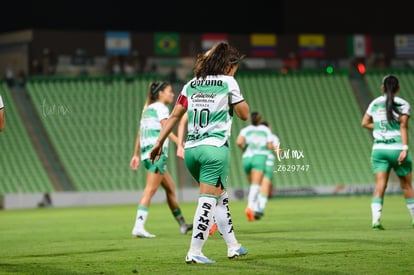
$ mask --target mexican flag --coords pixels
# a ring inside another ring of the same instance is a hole
[[[348,44],[348,54],[349,56],[358,57],[369,57],[372,53],[372,48],[371,37],[368,35],[358,34],[354,34],[356,35],[349,36],[347,40]]]

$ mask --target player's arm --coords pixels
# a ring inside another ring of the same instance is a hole
[[[181,119],[178,126],[177,135],[178,142],[177,143],[177,151],[176,155],[181,158],[184,159],[184,144],[185,146],[184,138],[186,127],[188,123],[188,113],[186,112]]]
[[[400,116],[400,130],[401,138],[403,146],[406,145],[407,145],[407,149],[403,149],[399,156],[398,161],[401,164],[404,159],[406,158],[408,149],[408,120],[409,116],[404,114]]]
[[[245,136],[241,134],[240,133],[236,140],[236,143],[239,148],[244,152],[246,150],[247,146],[245,141]]]
[[[170,134],[169,132],[168,138],[178,146],[178,139],[176,135],[172,132]],[[160,121],[162,128],[164,128],[167,121],[167,119],[164,119]]]
[[[243,100],[243,101],[233,104],[232,106],[237,116],[241,119],[245,121],[249,118],[249,106],[246,101]]]
[[[363,128],[370,129],[370,130],[374,129],[374,125],[373,121],[372,116],[371,116],[367,114],[366,113],[363,117],[361,124]]]
[[[138,130],[135,143],[133,156],[132,157],[130,161],[130,165],[131,169],[136,170],[137,170],[138,167],[140,163],[140,129],[138,129]]]
[[[158,160],[158,159],[162,152],[162,145],[173,129],[178,123],[186,111],[186,109],[183,105],[179,104],[176,104],[170,116],[169,116],[161,130],[160,134],[157,140],[157,141],[151,150],[150,155],[150,157],[151,161]]]

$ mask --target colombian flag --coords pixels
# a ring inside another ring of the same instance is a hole
[[[256,57],[275,57],[277,54],[277,36],[274,34],[265,34],[253,33],[255,34],[251,34],[250,38],[251,46],[251,56]]]

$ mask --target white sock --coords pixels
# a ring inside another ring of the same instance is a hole
[[[247,207],[253,210],[254,208],[255,210],[255,205],[257,201],[258,194],[260,190],[260,185],[258,184],[252,183],[250,186],[249,190],[248,199],[248,205]]]
[[[209,229],[213,221],[213,213],[217,203],[217,197],[209,195],[200,195],[197,208],[195,212],[193,223],[193,228],[190,247],[189,253],[196,255],[201,255],[203,246],[208,238],[209,234]]]
[[[380,222],[381,212],[382,212],[383,200],[382,198],[373,197],[371,200],[372,221],[373,222],[371,223]]]
[[[414,198],[408,198],[410,199],[405,199],[405,202],[408,209],[413,220],[414,222]]]
[[[228,195],[227,191],[223,192],[218,201],[217,207],[215,209],[214,214],[217,226],[219,231],[226,243],[229,248],[240,247],[236,239],[234,231],[233,224],[229,207],[228,203],[229,203]]]
[[[268,196],[262,193],[259,193],[258,197],[258,201],[257,206],[258,204],[258,210],[255,212],[258,212],[263,213],[265,209],[268,199]]]
[[[140,205],[141,206],[138,206],[137,214],[136,215],[136,219],[134,227],[136,228],[140,228],[144,229],[144,227],[148,214],[148,207]]]

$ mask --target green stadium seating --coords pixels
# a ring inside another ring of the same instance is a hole
[[[372,140],[369,132],[361,127],[362,114],[352,88],[348,75],[339,73],[328,75],[320,72],[290,73],[285,75],[271,72],[261,73],[245,72],[236,76],[243,94],[250,106],[251,111],[259,111],[270,124],[274,133],[280,138],[282,148],[288,158],[276,161],[274,180],[275,187],[298,187],[372,184],[373,180],[370,164],[370,152]],[[27,90],[63,166],[76,189],[82,191],[138,190],[144,189],[146,174],[142,166],[136,171],[132,171],[129,166],[139,122],[141,111],[144,104],[149,83],[158,80],[156,76],[143,75],[127,81],[123,78],[90,77],[86,78],[56,78],[30,79],[27,84]],[[231,162],[229,180],[229,188],[246,188],[249,184],[242,168],[241,153],[235,142],[238,133],[250,121],[242,121],[235,116],[230,144],[231,150]],[[178,186],[193,186],[191,181],[178,184],[179,173],[174,144],[170,145],[169,171]],[[3,193],[15,189],[16,182],[26,182],[10,175],[19,171],[20,154],[13,153],[15,161],[9,165],[9,177],[13,178],[11,186],[1,183]],[[414,95],[405,92],[414,88],[414,78],[412,73],[400,74],[403,96],[414,103]],[[47,186],[27,190],[54,190],[37,160],[36,173],[28,172],[31,177],[40,177],[36,182],[41,182]],[[367,84],[372,92],[379,88],[383,74],[366,75]],[[27,136],[21,123],[20,131],[15,136]],[[24,149],[32,152],[32,158],[37,159],[33,149]],[[7,159],[0,153],[0,160],[4,163]],[[7,100],[7,92],[2,92]],[[8,151],[10,146],[4,146]],[[25,142],[30,143],[27,137]]]
[[[326,75],[319,73],[294,74],[282,75],[274,73],[262,74],[241,75],[237,76],[241,90],[249,104],[251,111],[259,111],[270,124],[274,133],[280,138],[282,150],[289,150],[289,159],[277,160],[275,168],[274,183],[276,187],[336,186],[366,184],[372,182],[373,178],[370,167],[370,153],[371,141],[368,132],[360,126],[362,115],[359,109],[347,75],[343,74]],[[233,155],[230,177],[230,187],[247,186],[248,182],[242,168],[240,150],[233,141],[231,150]],[[235,119],[232,133],[234,142],[241,128],[250,123]],[[294,150],[301,151],[304,157],[299,159],[294,159]],[[299,169],[299,171],[283,171],[288,170]]]
[[[55,149],[73,184],[78,191],[138,190],[144,188],[146,175],[145,168],[141,165],[137,171],[132,171],[129,166],[129,162],[132,155],[139,123],[140,116],[150,82],[160,80],[143,76],[128,82],[121,78],[108,81],[103,78],[83,78],[40,80],[28,81],[27,86],[30,96],[38,112]],[[174,180],[177,176],[176,158],[171,156],[169,163],[169,169]],[[171,153],[174,157],[175,147],[172,143],[170,147]]]
[[[41,193],[52,192],[54,188],[32,144],[11,94],[11,92],[5,83],[0,82],[0,93],[3,99],[5,107],[6,126],[0,134],[0,195],[22,193]]]

